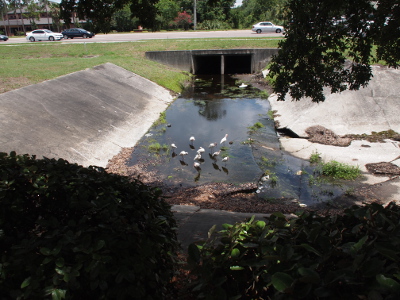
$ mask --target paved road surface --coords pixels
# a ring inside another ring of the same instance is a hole
[[[213,31],[201,31],[171,32],[147,32],[135,33],[101,34],[96,35],[95,37],[90,39],[77,38],[60,41],[63,43],[104,42],[122,42],[157,39],[166,39],[209,38],[249,38],[253,39],[257,38],[274,37],[283,37],[283,35],[275,33],[257,34],[248,29],[248,30]],[[30,43],[24,36],[19,38],[11,38],[6,42],[0,44],[0,45],[22,43]]]

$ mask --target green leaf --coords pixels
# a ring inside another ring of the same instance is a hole
[[[64,258],[61,257],[57,259],[56,262],[55,261],[57,267],[61,268],[63,267],[65,263]]]
[[[22,283],[21,286],[22,289],[30,285],[31,279],[31,277],[26,278]]]
[[[368,239],[368,236],[364,236],[364,237],[360,239],[357,243],[352,246],[352,250],[356,252],[358,252],[362,247]]]
[[[319,256],[322,256],[316,249],[311,246],[307,244],[306,244],[302,243],[304,244],[299,245],[308,251],[313,253]]]
[[[292,284],[294,280],[293,279],[289,274],[281,272],[276,272],[272,277],[272,283],[275,289],[276,289],[281,292],[283,292],[289,288]]]
[[[233,248],[235,249],[232,249],[231,253],[231,257],[234,258],[235,258],[239,256],[240,256],[240,250],[237,248]]]
[[[41,248],[40,249],[40,253],[47,256],[51,254],[51,250],[47,248],[43,247]]]
[[[216,229],[216,225],[213,225],[208,232],[208,238],[212,238],[210,237],[212,236]]]
[[[66,291],[64,290],[58,289],[54,289],[52,292],[52,299],[54,300],[58,300],[65,299],[65,297]]]
[[[400,291],[400,285],[396,280],[386,277],[382,274],[380,274],[376,276],[376,279],[380,285],[387,289],[392,290],[390,291],[396,292]]]
[[[105,246],[105,241],[103,240],[99,240],[96,245],[94,249],[96,251],[100,250],[101,249]]]
[[[299,280],[302,282],[307,283],[318,283],[320,280],[319,274],[315,271],[311,269],[302,267],[298,269],[299,274],[303,277]]]
[[[254,224],[257,224],[255,225],[262,229],[264,229],[266,225],[266,222],[264,221],[258,220],[260,221],[258,221]]]
[[[394,250],[388,248],[384,246],[377,243],[374,244],[374,245],[377,250],[383,255],[395,261],[399,261],[399,257],[397,256],[398,252]]]
[[[56,267],[58,268],[55,268],[55,271],[60,275],[64,275],[65,273],[64,269],[60,268]]]
[[[230,266],[230,270],[237,271],[243,270],[244,268],[245,267],[237,266]]]

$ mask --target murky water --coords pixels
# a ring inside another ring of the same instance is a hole
[[[192,87],[186,89],[184,93],[172,103],[159,123],[154,125],[135,147],[130,163],[146,165],[146,169],[157,173],[160,179],[166,184],[188,186],[214,182],[227,182],[237,184],[252,182],[259,183],[257,193],[264,198],[295,198],[308,205],[329,199],[343,192],[343,186],[310,183],[315,171],[308,162],[289,155],[280,149],[279,138],[274,128],[274,122],[271,118],[270,106],[268,100],[262,98],[262,93],[257,89],[250,86],[239,87],[240,83],[229,75],[199,76]],[[204,148],[200,158],[195,159],[200,147]],[[227,134],[227,140],[221,144],[221,139]],[[215,147],[209,148],[210,143],[218,143]],[[175,144],[177,148],[172,148],[170,144]],[[183,151],[188,154],[179,155]]]

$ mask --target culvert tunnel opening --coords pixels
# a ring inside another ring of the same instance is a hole
[[[247,55],[203,55],[193,56],[194,68],[194,74],[201,75],[226,74],[245,74],[252,73],[252,60],[251,53]]]

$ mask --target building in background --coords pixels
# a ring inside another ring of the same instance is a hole
[[[8,13],[2,15],[0,21],[0,31],[4,31],[4,34],[9,36],[18,35],[25,35],[25,33],[39,28],[42,29],[47,29],[58,32],[61,32],[65,27],[64,21],[60,20],[59,13],[60,15],[59,3],[50,1],[47,1],[46,5],[39,6],[39,4],[35,6],[23,6],[7,12]],[[72,23],[70,27],[83,27],[87,20],[80,20],[74,12],[72,15]]]

